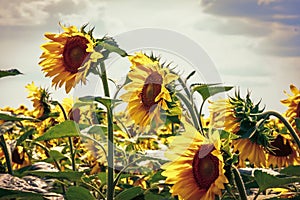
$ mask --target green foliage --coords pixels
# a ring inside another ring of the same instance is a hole
[[[69,200],[96,200],[96,198],[92,196],[89,190],[85,188],[78,186],[73,186],[69,187],[69,188],[66,193],[66,199]]]
[[[20,144],[31,136],[36,133],[36,130],[32,128],[31,128],[28,130],[17,139],[17,141],[16,146],[20,145]]]
[[[199,84],[201,85],[196,85],[192,86],[192,92],[198,92],[202,97],[203,101],[207,100],[210,97],[214,95],[219,93],[228,91],[232,89],[234,87],[230,86],[214,86],[218,84]]]
[[[13,76],[22,74],[19,70],[15,69],[10,69],[8,70],[0,70],[0,78],[2,78],[8,76]]]
[[[127,56],[128,54],[123,49],[119,48],[117,44],[112,38],[105,37],[102,39],[97,40],[97,45],[101,46],[102,47],[110,52],[113,52],[118,54],[123,57]]]
[[[40,121],[38,120],[33,118],[27,117],[19,117],[13,116],[8,114],[0,113],[0,120],[11,121],[21,121],[25,120],[34,121]]]
[[[300,177],[278,177],[269,174],[260,170],[255,170],[254,174],[255,178],[256,181],[259,187],[259,191],[261,192],[269,188],[273,188],[283,186],[287,184],[300,181]]]
[[[68,120],[65,121],[52,127],[41,136],[36,139],[36,141],[40,141],[47,140],[55,139],[67,137],[73,137],[80,136],[79,132],[79,128],[77,124],[74,121]]]
[[[38,200],[42,200],[44,199],[42,194],[37,193],[33,192],[28,192],[17,190],[11,190],[0,188],[0,199],[7,199],[5,200],[17,198],[18,199],[22,199],[26,200],[27,199]]]
[[[87,96],[83,96],[85,97],[80,97],[79,100],[85,102],[91,102],[95,101],[100,103],[106,107],[106,108],[110,107],[113,103],[120,102],[120,100],[107,98],[108,97],[103,97]]]
[[[144,190],[140,187],[133,187],[128,189],[127,189],[118,194],[115,198],[115,200],[129,200],[133,199],[138,196],[143,194]]]
[[[281,174],[285,174],[291,176],[299,176],[300,178],[300,165],[296,165],[298,166],[289,166],[285,168],[280,171]]]

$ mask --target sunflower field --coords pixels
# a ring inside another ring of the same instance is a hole
[[[87,24],[80,28],[60,25],[62,33],[45,33],[47,42],[41,46],[42,51],[39,64],[45,76],[50,78],[55,89],[64,88],[66,95],[79,84],[89,84],[88,78],[92,75],[97,76],[103,93],[95,95],[82,95],[77,98],[54,99],[48,89],[30,82],[25,87],[33,108],[29,109],[26,105],[21,105],[17,108],[8,107],[0,108],[0,199],[21,199],[114,200],[155,200],[180,199],[185,200],[242,199],[300,199],[300,91],[295,85],[290,85],[290,91],[285,92],[287,97],[280,102],[287,107],[284,113],[265,110],[261,103],[253,101],[249,92],[244,97],[237,88],[216,83],[191,82],[195,70],[185,76],[170,62],[165,61],[154,52],[150,54],[140,51],[130,54],[120,47],[114,38],[106,36],[99,39],[93,36],[94,29],[87,30]],[[112,84],[116,87],[111,90],[112,79],[108,76],[106,62],[111,54],[130,61],[130,66],[123,66],[128,72],[122,84]],[[0,77],[11,78],[22,73],[15,69],[0,71]],[[225,94],[223,98],[212,100],[211,96]],[[233,96],[225,95],[229,90],[236,90]],[[204,114],[204,105],[206,104],[209,112]]]

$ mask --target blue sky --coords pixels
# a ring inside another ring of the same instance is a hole
[[[116,36],[140,28],[155,28],[171,30],[183,35],[192,40],[203,48],[214,64],[223,82],[227,85],[237,86],[244,94],[248,89],[252,91],[252,95],[255,100],[262,98],[262,103],[267,105],[267,108],[281,111],[285,109],[278,101],[285,98],[282,90],[289,90],[289,85],[293,83],[300,88],[299,70],[300,56],[300,0],[228,0],[224,1],[210,0],[168,0],[160,1],[130,0],[126,1],[122,0],[101,1],[97,0],[50,0],[46,1],[38,0],[0,0],[0,65],[1,69],[17,68],[25,74],[14,78],[1,79],[1,95],[0,106],[8,106],[16,107],[23,102],[29,104],[24,86],[32,81],[41,86],[50,87],[51,79],[45,78],[38,64],[41,51],[39,47],[44,42],[43,37],[44,32],[60,32],[58,22],[65,24],[81,26],[87,22],[96,27],[95,34],[100,37],[106,34]],[[49,89],[57,99],[66,96],[63,89],[55,90]]]

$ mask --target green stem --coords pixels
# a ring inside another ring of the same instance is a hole
[[[270,116],[272,115],[278,118],[287,128],[297,144],[300,149],[300,141],[299,137],[295,131],[292,127],[290,123],[280,114],[274,111],[269,111],[259,114],[262,115]]]
[[[73,145],[72,138],[70,137],[68,137],[70,148],[71,157],[72,165],[72,170],[75,171],[76,171],[75,158],[75,154],[73,149]]]
[[[177,94],[176,92],[177,97],[181,99],[184,103],[189,111],[190,114],[192,118],[193,122],[194,125],[197,130],[202,132],[200,129],[200,127],[199,123],[198,118],[194,109],[192,105],[185,95],[182,94],[178,92]]]
[[[113,116],[112,109],[109,105],[109,107],[107,107],[107,112],[108,130],[108,190],[107,199],[109,200],[113,200],[114,194],[114,153],[113,128]]]
[[[110,97],[108,82],[106,70],[105,65],[103,61],[101,61],[100,64],[100,68],[101,72],[100,76],[103,84],[104,93],[106,97]]]
[[[178,80],[181,85],[183,88],[189,100],[193,102],[193,98],[193,94],[191,94],[191,93],[187,87],[186,81],[183,81],[179,76]],[[199,128],[201,128],[201,132],[203,132],[203,129],[201,119],[201,112],[198,113]],[[191,107],[192,106],[194,110],[194,111],[196,114],[197,115],[196,111],[197,109],[195,105],[193,104],[195,103],[192,103]],[[203,102],[201,106],[203,106],[204,102]],[[172,73],[176,74],[175,72]],[[200,112],[202,110],[201,108]]]
[[[113,200],[114,194],[114,184],[113,186],[114,178],[114,152],[113,125],[113,117],[112,108],[110,104],[108,107],[107,105],[107,111],[108,131],[108,176],[107,185],[108,183],[107,198],[109,200]],[[108,82],[105,65],[103,61],[102,62],[101,60],[100,65],[101,74],[99,74],[103,84],[104,93],[106,97],[110,97]]]
[[[11,162],[11,157],[8,150],[3,134],[2,136],[1,134],[0,139],[1,145],[4,153],[7,167],[8,171],[9,174],[13,175],[12,163]]]
[[[237,187],[240,195],[241,200],[247,200],[247,197],[245,187],[240,174],[237,168],[235,167],[233,167],[232,172],[233,170],[234,177],[236,184]]]
[[[203,125],[201,117],[202,116],[202,112],[205,101],[205,99],[201,104],[200,108],[199,109],[199,122],[201,130],[203,131]]]
[[[72,138],[70,137],[68,137],[69,144],[70,148],[71,160],[72,170],[75,171],[76,171],[75,156],[75,151],[73,149],[73,145]],[[57,104],[60,108],[63,113],[65,121],[66,120],[68,120],[68,118],[65,110],[62,105],[58,102],[56,100],[55,104]],[[74,182],[74,185],[76,185],[76,182]]]
[[[98,192],[98,193],[102,199],[105,199],[105,197],[103,193],[101,191],[91,184],[86,182],[82,177],[81,180],[85,185],[86,185],[92,188],[97,192]]]

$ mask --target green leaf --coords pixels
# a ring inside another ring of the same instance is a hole
[[[23,134],[17,139],[17,143],[16,146],[20,145],[20,144],[28,138],[35,133],[35,129],[31,129],[27,131]]]
[[[63,179],[67,179],[71,181],[80,181],[83,174],[83,172],[71,171],[58,172],[36,171],[28,171],[23,174],[29,174],[44,178],[45,177],[50,178]]]
[[[0,188],[0,199],[15,199],[13,198],[24,199],[41,200],[43,200],[44,199],[42,194],[31,192],[27,192],[16,190],[10,190],[2,188]]]
[[[127,189],[123,191],[116,196],[115,200],[129,200],[133,199],[138,196],[144,193],[143,189],[140,187],[133,187],[128,189]]]
[[[25,117],[27,118],[21,117],[16,117],[8,114],[0,113],[0,120],[11,121],[21,121],[25,120],[34,121],[40,121],[38,120],[33,118]]]
[[[144,199],[147,200],[160,200],[165,199],[164,196],[163,196],[149,192],[147,194],[146,192]]]
[[[101,182],[101,184],[106,184],[107,179],[107,175],[106,172],[101,172],[97,174],[97,175]]]
[[[66,199],[69,200],[95,200],[95,197],[93,197],[88,189],[78,186],[72,186],[67,190],[66,195]]]
[[[159,171],[153,175],[150,179],[149,182],[152,183],[157,183],[162,180],[165,180],[166,178],[166,177],[161,175],[162,171]]]
[[[281,170],[280,173],[292,176],[300,176],[300,165],[296,165],[298,166],[289,166]]]
[[[296,126],[296,127],[298,130],[299,132],[300,130],[300,118],[295,118]]]
[[[230,139],[230,140],[239,138],[239,136],[235,134],[233,134],[230,132],[223,130],[218,131],[220,132],[220,139]]]
[[[204,101],[210,97],[214,95],[219,93],[228,91],[232,89],[234,87],[230,86],[211,86],[215,84],[205,84],[201,85],[197,85],[192,87],[192,92],[194,92],[196,91],[202,96],[203,100]]]
[[[300,181],[300,178],[297,177],[297,178],[292,177],[288,178],[280,178],[273,175],[271,175],[265,172],[263,172],[259,170],[255,170],[254,175],[256,181],[259,186],[259,190],[260,192],[265,190],[269,188],[273,188],[285,185],[291,183]]]
[[[8,76],[13,76],[23,74],[21,72],[16,69],[11,69],[7,70],[0,70],[0,78]]]
[[[195,70],[193,71],[189,74],[185,80],[186,83],[188,80],[189,79],[197,72]]]
[[[63,160],[61,159],[68,158],[60,152],[56,150],[50,150],[49,153],[50,157],[55,160],[58,161]]]
[[[107,108],[111,106],[111,104],[118,102],[120,102],[120,100],[107,98],[108,97],[100,97],[90,96],[87,96],[79,98],[80,101],[86,102],[90,102],[95,101],[100,103],[106,107],[107,107]]]
[[[110,44],[104,40],[100,41],[99,39],[97,42],[98,43],[96,44],[101,46],[110,52],[114,52],[118,54],[123,57],[127,56],[128,54],[122,49],[115,45]]]
[[[38,141],[48,140],[61,138],[68,137],[75,137],[80,135],[79,132],[79,128],[77,124],[74,121],[68,120],[66,121],[65,121],[52,127],[41,136],[36,139]]]
[[[91,126],[87,133],[90,134],[100,134],[101,136],[103,135],[104,137],[106,132],[107,134],[107,127],[103,125],[95,125]]]

